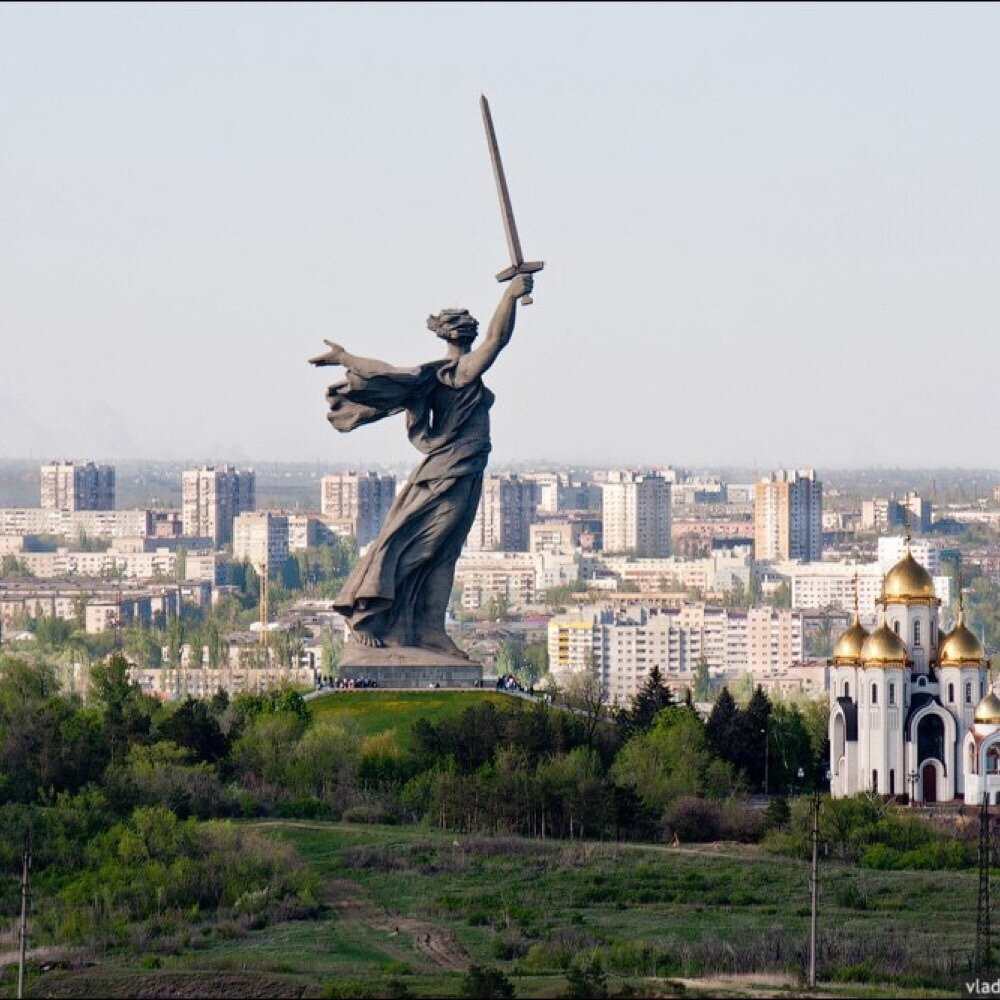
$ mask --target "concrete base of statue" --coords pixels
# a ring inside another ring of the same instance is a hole
[[[465,657],[413,647],[369,647],[349,642],[344,647],[341,655],[339,673],[342,678],[366,678],[374,681],[380,688],[425,688],[437,686],[444,688],[472,688],[481,684],[483,672],[481,665]]]

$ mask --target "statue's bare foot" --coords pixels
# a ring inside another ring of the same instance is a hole
[[[374,648],[381,648],[385,646],[384,641],[372,634],[360,629],[352,629],[352,640],[357,644],[365,647]]]

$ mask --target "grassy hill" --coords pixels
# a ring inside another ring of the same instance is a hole
[[[203,928],[193,919],[189,946],[174,953],[159,953],[153,940],[148,955],[90,955],[91,967],[55,969],[32,976],[30,996],[167,996],[328,997],[459,996],[464,970],[473,962],[501,967],[523,997],[556,997],[565,993],[567,966],[598,958],[614,991],[627,984],[640,996],[794,996],[805,953],[809,915],[808,865],[739,845],[680,848],[463,836],[426,829],[296,821],[265,821],[252,824],[268,836],[291,844],[312,869],[323,908],[319,919],[286,921],[240,932]],[[875,872],[827,862],[822,869],[821,970],[823,996],[951,996],[942,980],[961,981],[975,929],[977,875],[973,873]],[[872,985],[891,977],[896,985]]]
[[[309,703],[314,719],[331,718],[351,721],[366,737],[391,732],[395,734],[397,745],[405,747],[412,724],[421,717],[435,723],[448,716],[457,714],[469,706],[491,701],[504,711],[519,711],[527,702],[490,690],[438,690],[397,691],[367,690],[337,691],[312,699]]]

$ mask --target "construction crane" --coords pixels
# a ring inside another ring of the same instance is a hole
[[[265,651],[265,662],[267,657],[268,637],[268,560],[266,554],[264,558],[256,568],[259,575],[260,632],[260,644]]]

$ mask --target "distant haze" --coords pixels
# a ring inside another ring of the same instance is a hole
[[[441,353],[423,318],[444,305],[467,305],[486,325],[500,291],[493,274],[508,262],[476,104],[481,90],[490,96],[526,254],[548,261],[510,346],[490,373],[497,461],[924,467],[1000,466],[997,343],[1000,326],[1000,8],[992,6],[264,5],[4,5],[0,22],[0,456],[242,458],[330,462],[399,462],[412,456],[400,417],[342,437],[326,425],[324,389],[337,373],[305,366],[325,335],[360,353],[408,366]]]

